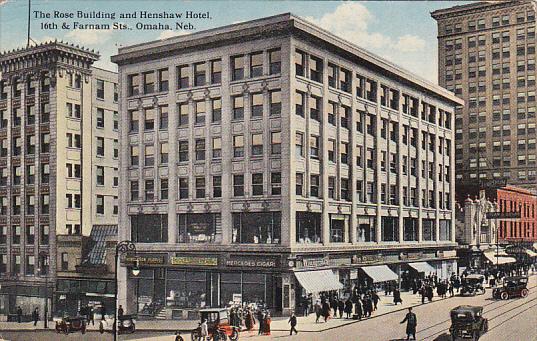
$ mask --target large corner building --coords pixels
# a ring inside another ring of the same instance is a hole
[[[108,292],[102,289],[102,284],[95,274],[83,274],[75,271],[84,259],[84,246],[94,225],[110,226],[117,225],[118,213],[118,166],[119,162],[117,74],[91,66],[100,56],[89,50],[59,42],[51,42],[0,54],[0,300],[0,316],[4,318],[15,313],[19,305],[26,316],[37,306],[43,314],[45,297],[49,300],[49,312],[55,312],[57,307],[70,306],[75,313],[90,300],[97,302],[113,292],[114,287],[110,284]]]
[[[266,303],[276,314],[285,314],[296,308],[305,293],[336,289],[348,290],[357,283],[400,279],[413,266],[445,277],[456,271],[454,232],[454,108],[464,102],[448,92],[293,15],[285,14],[120,49],[112,59],[119,67],[121,94],[120,238],[135,241],[142,271],[137,277],[128,272],[129,262],[124,262],[120,276],[120,302],[130,312],[167,318],[184,318],[201,307],[224,306],[232,302]]]

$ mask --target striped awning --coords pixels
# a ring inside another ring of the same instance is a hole
[[[315,293],[327,291],[338,290],[343,289],[343,284],[339,282],[338,276],[331,270],[319,270],[315,271],[311,271],[295,272],[295,276],[302,287],[309,293]]]
[[[376,266],[368,266],[361,268],[373,281],[375,283],[390,281],[398,281],[398,275],[394,272],[386,265],[380,265]]]
[[[436,269],[428,263],[426,262],[416,262],[412,263],[409,263],[408,265],[415,269],[417,272],[422,273],[428,274],[431,273],[436,273]]]

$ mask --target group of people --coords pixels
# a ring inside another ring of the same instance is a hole
[[[233,326],[242,327],[247,331],[251,331],[255,329],[256,323],[258,326],[258,335],[271,335],[271,331],[270,327],[271,323],[271,318],[270,311],[264,307],[259,307],[256,309],[249,306],[244,308],[242,307],[232,307],[230,310],[230,322]]]
[[[39,309],[36,307],[32,312],[32,321],[34,322],[34,326],[36,326],[39,320]],[[22,322],[22,318],[23,314],[22,308],[19,306],[18,306],[16,311],[17,315],[17,322],[20,323]]]

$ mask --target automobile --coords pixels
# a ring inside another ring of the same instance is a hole
[[[201,321],[207,321],[209,336],[212,340],[227,341],[225,340],[237,341],[239,338],[239,328],[230,324],[229,313],[227,308],[210,308],[208,309],[200,309],[200,315]],[[191,331],[191,341],[198,341],[201,337],[201,328],[198,326],[197,328]],[[177,332],[176,341],[183,341],[183,338]]]
[[[122,315],[117,318],[117,326],[119,335],[124,334],[130,334],[135,332],[135,321],[136,315],[132,315],[128,314],[129,315]],[[100,321],[99,327],[99,331],[102,335],[105,332],[113,333],[114,332],[113,328],[114,324],[114,316],[109,317]]]
[[[485,294],[486,291],[483,284],[484,282],[484,276],[480,274],[470,274],[463,279],[460,294],[462,296],[468,294],[468,295]]]
[[[86,331],[86,318],[82,316],[77,316],[75,317],[64,317],[57,320],[56,321],[55,329],[57,333],[62,333],[67,334],[80,331],[84,335]]]
[[[505,300],[514,297],[520,297],[524,298],[528,296],[529,291],[527,287],[528,281],[528,277],[522,276],[516,276],[512,277],[507,277],[504,279],[503,284],[493,289],[493,298]]]
[[[452,341],[455,341],[459,339],[469,339],[476,341],[484,334],[488,331],[488,319],[482,316],[483,311],[483,307],[477,306],[462,305],[452,309],[450,313],[451,321],[451,325],[449,329]]]

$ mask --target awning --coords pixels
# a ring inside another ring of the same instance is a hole
[[[533,248],[537,251],[537,242],[533,244]]]
[[[531,257],[537,257],[537,253],[531,250],[525,250],[528,256]]]
[[[484,255],[491,263],[496,264],[504,264],[515,263],[516,261],[516,259],[512,257],[501,256],[497,257],[496,256],[495,254],[491,253],[484,253]]]
[[[361,269],[372,279],[374,283],[390,281],[398,281],[398,275],[394,272],[386,265],[381,265],[377,266],[366,266]]]
[[[416,262],[412,263],[409,263],[408,265],[415,269],[417,272],[422,273],[428,274],[431,273],[436,273],[436,269],[428,263],[426,262]]]
[[[318,271],[313,271],[295,272],[295,276],[303,288],[309,293],[316,293],[326,291],[338,290],[343,289],[343,284],[339,282],[339,278],[334,273],[332,270],[316,270]]]

